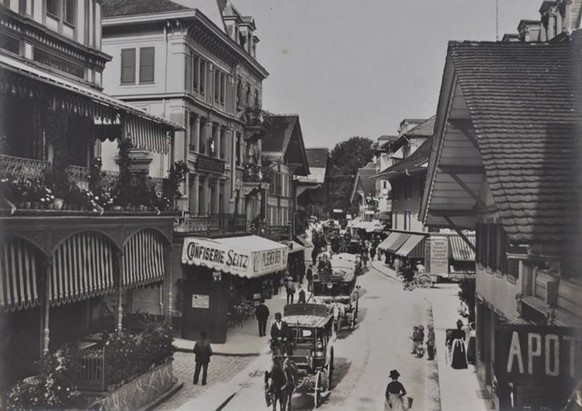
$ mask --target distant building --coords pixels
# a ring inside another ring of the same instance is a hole
[[[376,166],[374,162],[370,162],[364,168],[359,168],[356,176],[352,193],[350,199],[350,203],[358,205],[358,215],[353,217],[359,217],[363,221],[372,221],[378,209],[378,202],[376,198],[376,187],[375,182],[372,178],[376,173]]]
[[[298,209],[305,213],[306,218],[312,216],[315,205],[323,208],[327,205],[329,178],[329,148],[309,148],[305,150],[309,167],[309,176],[297,176],[297,199]]]

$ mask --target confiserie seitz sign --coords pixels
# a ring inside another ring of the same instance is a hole
[[[220,242],[220,240],[189,238],[185,238],[182,253],[182,263],[185,264],[203,266],[216,270],[238,275],[249,278],[284,269],[287,263],[287,247],[282,245],[281,249],[252,251],[247,251],[242,248],[238,249]]]
[[[526,325],[503,325],[496,330],[495,347],[495,370],[497,378],[506,382],[521,383],[549,383],[554,384],[567,382],[573,380],[579,380],[582,376],[582,328]]]

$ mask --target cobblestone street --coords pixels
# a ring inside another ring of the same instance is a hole
[[[175,377],[184,384],[183,388],[153,410],[158,411],[167,411],[179,408],[184,403],[192,398],[205,392],[208,388],[217,383],[230,381],[229,380],[241,371],[252,361],[257,357],[251,356],[242,357],[236,356],[213,356],[210,363],[208,371],[208,380],[206,386],[192,384],[192,380],[195,367],[195,357],[193,353],[175,352],[173,365]]]

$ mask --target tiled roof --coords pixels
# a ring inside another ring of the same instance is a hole
[[[188,10],[189,8],[169,0],[103,0],[102,5],[102,11],[103,17],[110,17],[130,15],[159,13],[180,10]]]
[[[505,230],[512,239],[519,241],[564,241],[570,236],[580,239],[582,232],[580,221],[582,190],[582,100],[580,68],[582,64],[582,37],[575,36],[562,43],[524,43],[450,42],[448,52],[468,107],[477,136],[488,184]]]
[[[398,136],[394,135],[380,135],[382,136],[378,137],[378,141],[392,141],[398,139]]]
[[[298,115],[270,115],[270,121],[269,128],[262,140],[262,150],[270,152],[284,152],[288,144],[295,126],[298,120]]]
[[[328,163],[329,149],[327,148],[307,148],[306,153],[309,167],[326,168]]]
[[[385,176],[389,178],[394,177],[409,172],[417,171],[421,169],[427,170],[423,165],[428,162],[432,144],[432,136],[431,136],[419,146],[417,150],[407,157],[399,162],[378,174],[378,175]]]
[[[432,136],[434,129],[435,122],[436,118],[436,114],[430,118],[425,120],[423,120],[420,124],[402,134],[405,136]]]

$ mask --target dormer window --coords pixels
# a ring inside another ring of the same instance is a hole
[[[245,35],[244,34],[239,32],[238,37],[239,35],[239,43],[242,48],[245,48],[246,40],[247,40]]]

